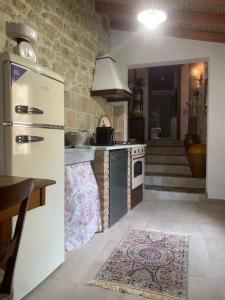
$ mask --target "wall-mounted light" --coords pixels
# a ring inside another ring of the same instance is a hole
[[[193,94],[198,97],[200,93],[200,89],[202,88],[203,84],[203,71],[196,67],[192,69],[191,74],[192,77],[194,82],[194,90]]]
[[[154,8],[140,12],[137,16],[137,20],[141,23],[143,24],[150,29],[153,30],[157,28],[159,24],[160,24],[166,21],[167,17],[167,15],[165,11],[157,9],[152,9]]]

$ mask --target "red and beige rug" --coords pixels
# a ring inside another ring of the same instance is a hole
[[[98,286],[104,288],[145,297],[154,300],[179,300],[188,298],[188,258],[189,240],[188,235],[182,234],[169,233],[161,231],[150,230],[150,231],[133,229],[128,232],[120,243],[113,251],[108,259],[97,274],[94,280],[90,281],[88,285]]]

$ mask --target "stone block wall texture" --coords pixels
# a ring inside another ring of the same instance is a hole
[[[125,108],[124,103],[123,105],[123,101],[121,104],[115,103],[117,104],[113,105],[113,126],[115,130],[115,140],[118,141],[124,141],[125,129],[126,126],[124,122]]]
[[[107,18],[95,13],[94,0],[0,0],[0,51],[11,51],[15,43],[7,38],[5,34],[5,25],[6,21],[19,21],[31,26],[38,31],[39,35],[38,41],[35,47],[37,54],[39,64],[52,70],[61,75],[65,81],[65,123],[66,131],[86,129],[93,133],[97,124],[99,116],[106,114],[112,119],[112,107],[103,97],[95,98],[90,97],[90,92],[95,64],[95,57],[108,53],[109,39],[109,22]]]

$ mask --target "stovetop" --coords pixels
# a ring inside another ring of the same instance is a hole
[[[132,145],[139,144],[136,142],[137,143],[133,143],[129,141],[115,141],[115,145]]]

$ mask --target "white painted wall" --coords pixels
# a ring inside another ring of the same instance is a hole
[[[188,132],[188,112],[189,108],[188,108],[187,104],[189,101],[189,66],[190,65],[186,64],[181,67],[181,106],[180,119],[181,123],[180,130],[180,138],[184,140],[185,136]]]
[[[207,170],[207,190],[209,198],[220,199],[225,199],[225,134],[225,49],[225,45],[221,44],[203,42],[166,37],[152,36],[146,32],[138,32],[134,33],[119,31],[111,31],[111,49],[110,54],[117,59],[117,62],[122,64],[127,67],[139,68],[143,67],[175,64],[187,62],[188,63],[196,61],[209,61],[209,94],[208,117],[208,133]]]

